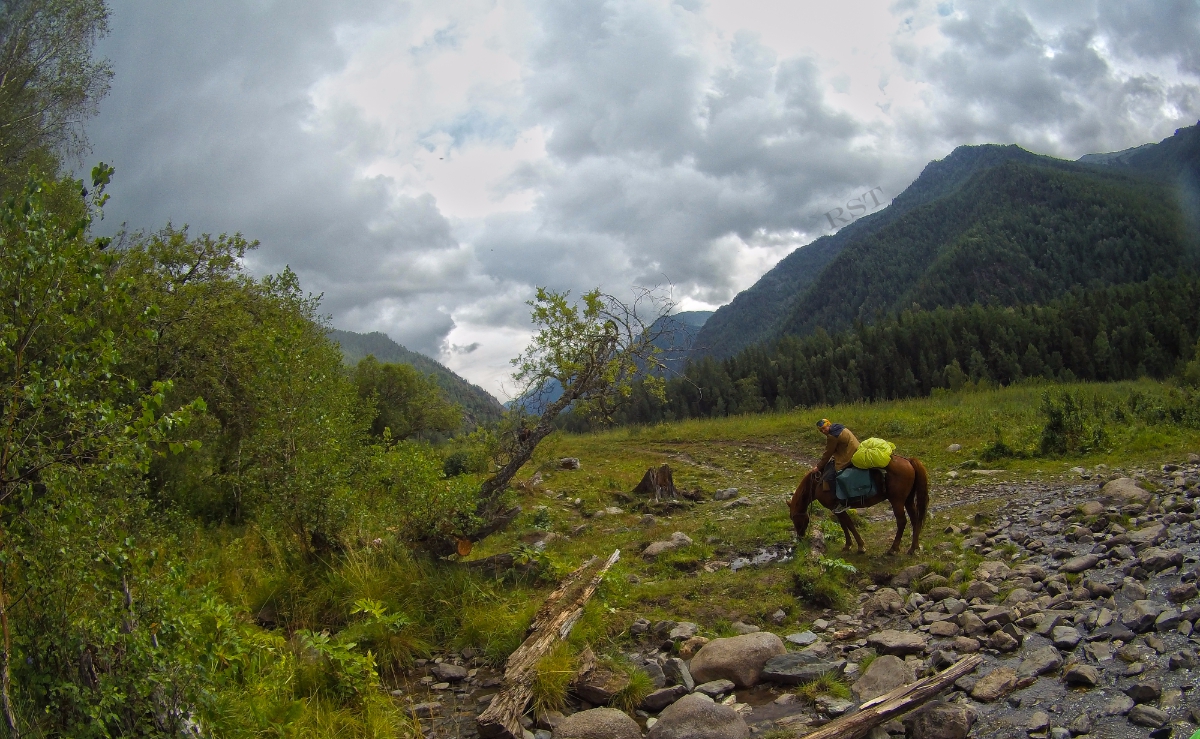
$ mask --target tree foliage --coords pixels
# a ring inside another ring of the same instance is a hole
[[[108,11],[104,0],[6,0],[0,8],[0,190],[18,184],[32,160],[50,168],[58,155],[79,155],[86,147],[82,123],[96,112],[99,100],[106,94],[112,74],[107,62],[92,58],[93,45],[107,32]]]
[[[1113,381],[1147,376],[1165,378],[1186,370],[1200,332],[1200,277],[1186,273],[1171,279],[1157,277],[1140,284],[1079,290],[1047,304],[1012,307],[972,305],[932,310],[910,310],[833,334],[820,330],[806,337],[786,337],[776,342],[752,347],[721,363],[707,358],[689,365],[684,376],[667,382],[665,401],[635,385],[630,402],[618,416],[620,421],[641,423],[786,409],[822,404],[923,396],[938,388],[959,390],[969,383],[1006,385],[1026,379]]]
[[[353,379],[360,399],[374,405],[375,415],[371,428],[372,434],[382,437],[387,432],[391,439],[402,440],[414,437],[453,433],[462,425],[463,415],[461,408],[447,401],[433,375],[423,375],[409,364],[380,363],[370,354],[358,362],[353,371]]]

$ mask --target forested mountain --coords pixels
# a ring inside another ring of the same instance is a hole
[[[432,375],[448,400],[461,406],[475,423],[482,423],[498,420],[504,411],[503,405],[485,390],[469,382],[433,359],[412,351],[397,343],[381,332],[373,332],[364,334],[334,329],[329,332],[329,338],[339,344],[345,363],[351,366],[370,354],[382,363],[399,363],[411,365],[423,374]]]
[[[692,357],[727,357],[752,344],[787,334],[805,335],[819,327],[834,331],[915,305],[931,307],[972,303],[1011,305],[1048,300],[1078,285],[1101,285],[1142,280],[1196,264],[1196,228],[1200,187],[1200,134],[1194,125],[1161,142],[1111,154],[1089,156],[1076,163],[1033,154],[1016,146],[960,146],[945,159],[930,163],[914,183],[883,209],[793,252],[753,286],[717,311],[697,336]]]
[[[977,172],[1007,161],[1058,161],[1030,153],[1016,146],[985,145],[958,147],[947,159],[931,162],[917,179],[884,209],[861,217],[833,234],[820,237],[813,242],[792,252],[748,289],[740,293],[728,304],[719,308],[705,324],[696,337],[692,357],[710,356],[720,358],[733,355],[741,349],[776,335],[782,318],[790,314],[791,307],[821,273],[826,266],[845,249],[894,222],[909,211],[956,191]]]

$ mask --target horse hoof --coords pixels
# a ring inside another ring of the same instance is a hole
[[[865,548],[859,548],[858,553],[859,554],[865,554],[866,552]]]

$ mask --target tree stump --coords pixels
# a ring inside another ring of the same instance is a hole
[[[663,496],[668,496],[673,499],[677,497],[678,492],[674,485],[672,472],[669,465],[664,464],[657,469],[653,468],[648,469],[640,482],[632,492],[647,495],[653,495],[656,502],[661,500]]]

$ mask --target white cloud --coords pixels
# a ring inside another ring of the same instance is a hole
[[[173,4],[139,0],[113,0],[113,35],[103,44],[117,71],[112,94],[91,130],[95,158],[117,164],[110,217],[147,229],[172,221],[206,231],[240,231],[264,244],[251,263],[260,272],[291,265],[344,329],[382,331],[497,392],[529,334],[525,302],[537,284],[580,292],[598,284],[617,293],[633,284],[671,284],[682,308],[706,308],[725,303],[792,249],[829,230],[821,214],[872,187],[895,197],[929,161],[964,143],[1000,142],[1067,157],[1155,141],[1200,118],[1200,10],[1186,0],[1132,4],[1118,0],[1059,4],[973,0],[866,0],[853,6],[790,0],[425,0],[344,4],[318,0]]]

